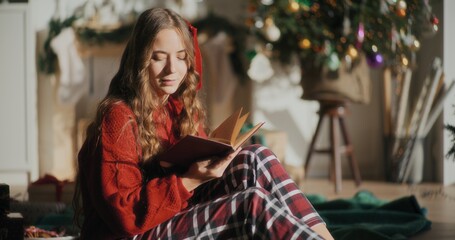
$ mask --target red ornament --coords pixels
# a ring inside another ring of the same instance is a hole
[[[439,19],[435,16],[433,15],[430,20],[432,24],[436,24],[436,26],[439,22]]]

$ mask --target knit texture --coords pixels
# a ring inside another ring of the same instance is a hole
[[[79,153],[79,162],[81,178],[81,187],[83,198],[85,217],[82,233],[82,238],[110,239],[114,237],[131,236],[141,233],[172,217],[187,206],[187,201],[192,195],[182,184],[181,179],[174,175],[158,178],[145,182],[140,165],[141,153],[141,148],[137,140],[138,129],[134,114],[124,102],[113,105],[102,121],[100,142],[97,146],[95,152],[88,151],[92,146],[86,142]],[[169,119],[166,125],[172,124]],[[166,129],[156,129],[160,132]]]

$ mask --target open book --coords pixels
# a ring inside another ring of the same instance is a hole
[[[243,126],[248,116],[248,113],[242,115],[242,108],[238,110],[225,120],[206,138],[193,135],[188,135],[184,137],[162,154],[158,156],[158,161],[163,161],[178,165],[189,165],[195,161],[204,160],[213,156],[223,156],[234,151],[248,140],[264,123],[264,122],[259,123],[245,133],[240,134],[242,126]]]

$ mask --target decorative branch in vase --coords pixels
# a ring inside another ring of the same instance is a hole
[[[453,158],[451,159],[455,161],[455,125],[447,124],[446,123],[445,128],[448,132],[449,130],[449,132],[451,136],[451,143],[452,145],[447,154],[446,153],[447,158]],[[455,108],[455,105],[454,106]]]

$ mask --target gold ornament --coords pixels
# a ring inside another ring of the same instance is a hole
[[[409,62],[409,61],[406,56],[403,55],[401,61],[404,66],[408,66]]]
[[[356,48],[354,46],[350,45],[349,45],[347,53],[352,59],[356,59],[358,56],[358,52]]]
[[[299,47],[303,49],[307,49],[311,47],[311,41],[309,39],[305,38],[299,41]]]
[[[300,7],[300,4],[297,2],[293,0],[290,0],[289,5],[288,7],[289,11],[294,13],[298,11],[299,11]]]
[[[406,15],[406,10],[400,9],[398,10],[397,10],[396,14],[400,17],[405,17]]]
[[[417,51],[419,48],[420,50],[420,42],[416,39],[415,39],[412,44],[411,47],[412,50]]]

